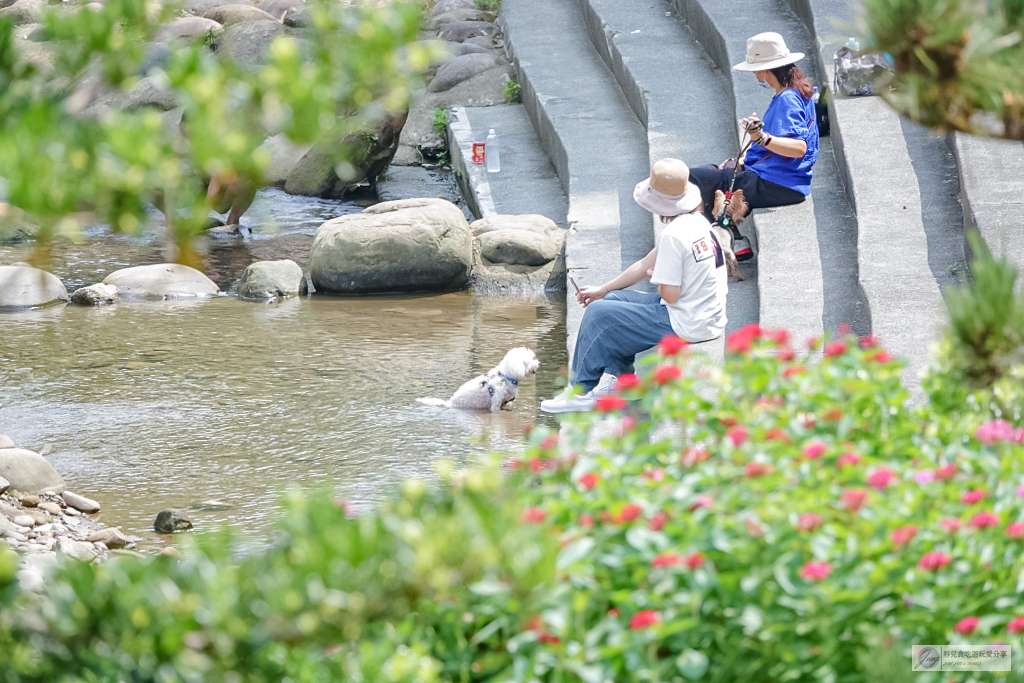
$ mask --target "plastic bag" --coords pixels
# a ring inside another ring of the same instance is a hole
[[[886,83],[894,72],[890,62],[883,53],[858,53],[845,46],[837,50],[834,56],[835,71],[834,82],[834,91],[838,94],[850,96],[865,96],[875,94],[879,84]]]

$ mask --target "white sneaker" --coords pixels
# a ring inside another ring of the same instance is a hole
[[[573,388],[569,387],[556,397],[542,401],[540,405],[541,410],[548,413],[583,412],[592,410],[596,404],[597,398],[592,391],[579,395],[574,394]]]

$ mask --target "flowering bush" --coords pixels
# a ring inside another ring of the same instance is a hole
[[[875,339],[816,340],[798,352],[786,333],[749,326],[730,339],[724,365],[706,364],[687,346],[666,341],[637,376],[628,376],[600,411],[566,417],[559,434],[536,428],[527,451],[502,469],[494,462],[447,475],[437,491],[413,483],[371,515],[352,519],[331,501],[295,499],[280,542],[265,554],[235,559],[225,539],[204,539],[180,565],[166,558],[64,567],[39,598],[18,594],[11,564],[0,554],[0,680],[163,680],[558,681],[892,681],[878,666],[888,658],[909,677],[909,644],[1009,642],[1018,648],[1024,627],[1024,481],[1019,426],[936,413],[932,404],[908,408],[900,370]],[[943,679],[970,681],[968,672]]]

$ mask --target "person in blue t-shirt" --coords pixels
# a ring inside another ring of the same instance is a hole
[[[751,209],[789,205],[802,202],[810,192],[812,168],[817,158],[819,139],[814,98],[815,89],[795,63],[804,57],[803,53],[789,51],[781,35],[767,31],[748,39],[746,61],[734,66],[735,70],[753,72],[761,86],[774,91],[775,95],[761,120],[754,114],[741,122],[748,128],[753,142],[736,177],[735,190],[744,190],[744,198]],[[690,179],[700,187],[707,217],[714,220],[710,213],[716,190],[728,190],[734,170],[711,165],[691,169]],[[749,124],[763,121],[763,129]]]

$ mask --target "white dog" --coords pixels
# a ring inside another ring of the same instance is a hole
[[[524,347],[518,347],[510,350],[499,364],[486,375],[481,375],[467,382],[458,389],[448,401],[441,401],[437,399],[418,399],[425,404],[465,409],[498,411],[513,402],[517,396],[519,381],[529,375],[536,373],[539,363],[533,351]]]

